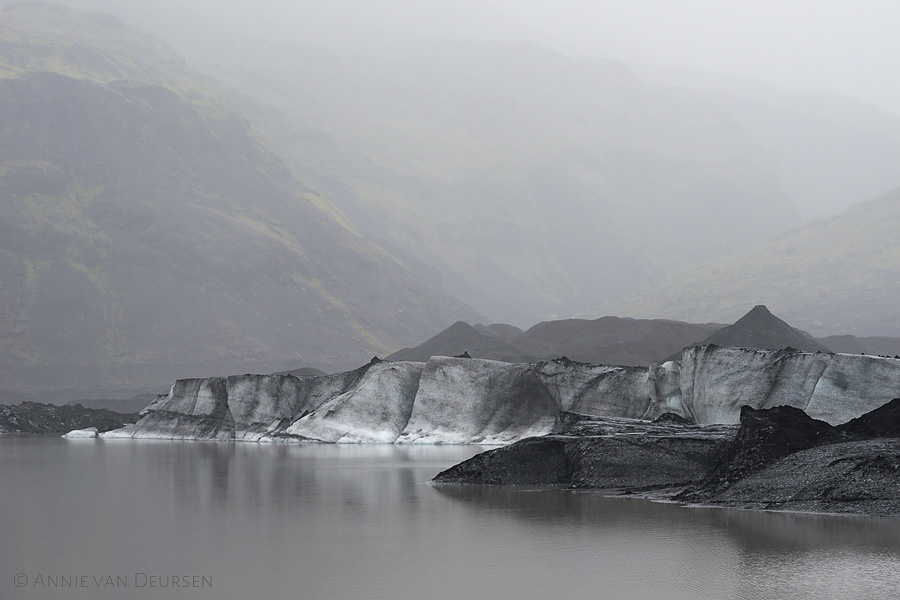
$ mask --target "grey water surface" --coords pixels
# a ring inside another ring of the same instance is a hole
[[[688,508],[633,499],[605,498],[598,493],[473,486],[436,487],[428,482],[437,472],[482,450],[464,446],[311,446],[200,442],[63,440],[53,436],[0,435],[0,599],[109,598],[323,599],[502,598],[641,599],[895,599],[900,589],[900,520]]]

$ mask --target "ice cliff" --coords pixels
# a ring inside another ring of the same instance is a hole
[[[564,411],[596,416],[651,419],[670,411],[702,424],[739,422],[741,405],[763,408],[789,404],[834,425],[859,416],[900,395],[900,359],[854,355],[762,350],[709,345],[684,349],[681,359],[644,368],[589,365],[562,359],[532,364],[518,364],[479,359],[433,357],[427,362],[373,362],[357,370],[326,376],[257,375],[181,380],[144,410],[136,424],[101,435],[105,438],[233,439],[252,441],[317,441],[347,443],[406,443],[503,444],[557,430]]]

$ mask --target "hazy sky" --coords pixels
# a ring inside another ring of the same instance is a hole
[[[428,36],[527,40],[579,57],[600,57],[683,66],[742,76],[793,88],[830,90],[877,104],[900,115],[900,2],[894,0],[419,0],[156,0],[67,0],[70,5],[113,12],[138,26],[159,31],[159,27],[181,27],[181,35],[205,23],[233,29],[238,26],[269,35],[297,40],[350,36],[371,28],[383,33],[412,33]]]

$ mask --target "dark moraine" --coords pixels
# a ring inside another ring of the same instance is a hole
[[[437,475],[435,482],[522,485],[565,485],[580,488],[617,488],[640,489],[679,486],[702,480],[721,454],[723,446],[736,435],[736,425],[713,425],[701,426],[665,420],[654,422],[608,417],[589,417],[567,413],[562,420],[561,432],[555,434],[525,439],[511,445],[480,454]]]
[[[436,475],[436,483],[531,485],[559,485],[575,488],[616,489],[620,494],[653,491],[653,496],[689,503],[743,508],[860,514],[874,516],[900,516],[900,398],[887,404],[837,427],[811,418],[798,409],[784,406],[759,410],[743,407],[740,426],[697,426],[664,419],[657,422],[569,416],[558,434],[526,439],[506,447],[488,451]]]

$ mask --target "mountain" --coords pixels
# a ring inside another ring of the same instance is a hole
[[[823,337],[819,341],[836,352],[842,353],[893,356],[900,356],[900,338],[879,336],[860,337],[845,335]]]
[[[307,365],[329,370],[358,365],[374,354],[400,347],[456,320],[481,318],[475,311],[430,287],[391,255],[359,234],[327,197],[295,177],[240,114],[168,47],[108,16],[40,4],[7,5],[0,14],[0,377],[4,388],[21,392],[90,387],[94,398],[110,388],[134,390],[187,375],[252,369],[267,372]]]
[[[493,318],[519,325],[576,314],[602,300],[616,298],[665,275],[760,242],[774,232],[799,223],[797,211],[780,186],[779,164],[727,112],[636,78],[626,65],[614,61],[578,60],[526,43],[463,41],[430,42],[397,40],[392,44],[360,43],[360,47],[279,45],[256,39],[244,42],[229,38],[229,44],[196,59],[201,68],[224,83],[223,92],[282,149],[291,168],[330,194],[355,227],[404,260],[424,278]]]
[[[900,291],[900,188],[853,206],[837,215],[812,221],[801,227],[774,237],[760,246],[666,278],[623,300],[602,305],[597,312],[636,316],[649,315],[688,320],[708,319],[726,321],[737,319],[746,303],[765,304],[788,321],[814,335],[900,336],[900,310],[896,301]]]
[[[495,323],[490,325],[478,324],[473,327],[478,331],[487,335],[497,337],[505,341],[508,341],[523,333],[523,330],[513,325],[502,323]]]
[[[794,91],[669,68],[632,67],[613,61],[577,60],[525,43],[395,40],[390,44],[362,38],[353,48],[337,42],[318,46],[229,39],[229,47],[193,53],[201,68],[225,82],[224,92],[282,148],[291,167],[328,192],[356,226],[403,259],[423,277],[496,319],[521,325],[588,313],[589,308],[630,294],[655,280],[756,245],[806,218],[828,214],[900,184],[900,118],[866,104],[832,94]]]
[[[763,305],[757,305],[732,325],[720,329],[696,345],[700,346],[713,344],[719,346],[780,350],[788,347],[807,352],[823,352],[828,353],[833,351],[807,333],[792,327],[787,323],[774,315]]]
[[[388,356],[387,360],[404,360],[425,361],[432,356],[457,356],[467,351],[471,357],[513,362],[534,362],[565,357],[575,361],[600,365],[646,366],[697,342],[723,326],[716,324],[694,324],[661,320],[639,320],[627,318],[605,317],[595,320],[572,319],[543,322],[513,336],[516,329],[507,325],[471,326],[463,322],[457,323],[414,348],[406,348]],[[485,332],[494,330],[502,331],[510,336],[506,339]]]
[[[540,360],[536,355],[530,355],[504,340],[485,325],[480,329],[460,321],[417,346],[410,348],[405,348],[387,356],[387,360],[398,361],[426,361],[433,356],[459,356],[465,353],[474,358],[488,359],[514,363],[531,363]]]
[[[695,343],[723,326],[718,324],[697,324],[655,319],[636,319],[607,316],[596,320],[573,319],[543,322],[532,327],[510,342],[525,351],[547,358],[565,356],[576,361],[598,364],[637,366],[645,366],[658,361]]]

